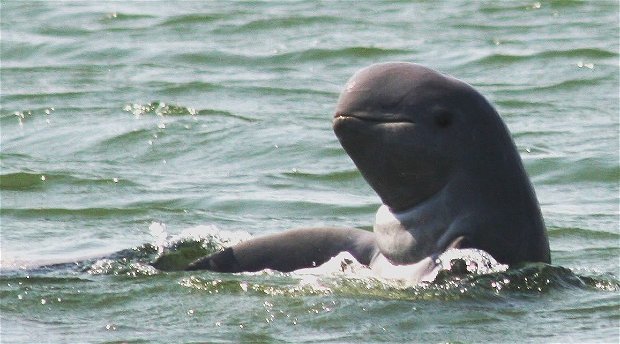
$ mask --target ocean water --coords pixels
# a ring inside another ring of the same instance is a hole
[[[200,342],[340,342],[616,342],[620,339],[619,124],[619,6],[617,1],[414,1],[320,2],[128,1],[118,2],[1,0],[0,5],[0,198],[1,202],[0,337],[1,343]],[[551,245],[552,265],[533,264],[497,273],[445,277],[413,287],[351,273],[297,274],[272,273],[228,274],[156,270],[150,264],[156,257],[189,251],[209,252],[250,236],[312,226],[351,226],[370,229],[380,202],[338,143],[331,129],[331,117],[340,90],[355,71],[372,63],[396,60],[420,63],[469,82],[494,104],[510,129],[539,197]]]

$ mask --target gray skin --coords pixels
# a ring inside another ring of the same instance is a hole
[[[267,268],[284,272],[320,265],[341,252],[348,252],[361,263],[372,266],[373,262],[386,259],[393,265],[407,265],[431,260],[450,248],[474,248],[486,251],[499,262],[510,265],[527,262],[550,262],[549,246],[539,205],[509,131],[495,110],[484,97],[466,83],[413,63],[394,62],[372,65],[357,72],[348,82],[338,101],[333,121],[333,128],[340,142],[366,180],[382,200],[373,232],[358,229],[318,228],[301,229],[255,238],[193,262],[187,269],[226,272],[257,271]]]

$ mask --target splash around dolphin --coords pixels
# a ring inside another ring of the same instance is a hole
[[[509,131],[491,104],[467,83],[414,63],[391,62],[371,65],[354,74],[341,93],[333,119],[333,129],[340,142],[365,179],[382,200],[372,232],[351,228],[305,228],[254,238],[197,260],[188,266],[186,270],[208,270],[220,272],[239,272],[269,269],[287,272],[320,265],[343,252],[347,252],[359,262],[372,268],[388,265],[396,267],[413,266],[412,273],[422,276],[432,270],[436,258],[451,248],[484,250],[500,263],[511,265],[528,262],[550,263],[549,245],[539,204]]]

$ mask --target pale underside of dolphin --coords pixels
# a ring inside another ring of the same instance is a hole
[[[359,71],[349,80],[340,96],[333,119],[333,128],[340,142],[363,176],[382,200],[372,232],[353,228],[304,228],[254,238],[193,262],[187,269],[226,272],[258,271],[268,269],[286,272],[321,265],[342,252],[348,252],[360,263],[371,267],[388,264],[395,266],[415,265],[413,270],[422,275],[433,269],[435,258],[450,248],[471,248],[485,251],[501,263],[511,265],[528,262],[550,263],[549,245],[538,201],[508,129],[490,103],[467,83],[416,64],[403,62],[392,62],[372,65]]]

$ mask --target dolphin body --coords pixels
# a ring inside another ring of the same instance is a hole
[[[321,265],[342,252],[348,252],[361,264],[385,270],[385,266],[408,267],[415,280],[422,280],[437,267],[437,257],[452,248],[470,248],[486,251],[500,263],[511,265],[528,262],[550,263],[549,245],[539,204],[514,143],[506,126],[491,104],[471,86],[464,82],[417,64],[402,62],[373,64],[359,71],[349,80],[340,96],[333,119],[333,126],[336,136],[363,176],[382,200],[372,232],[353,228],[302,228],[254,238],[197,260],[188,266],[186,270],[208,270],[220,272],[258,271],[268,269],[287,272]]]

